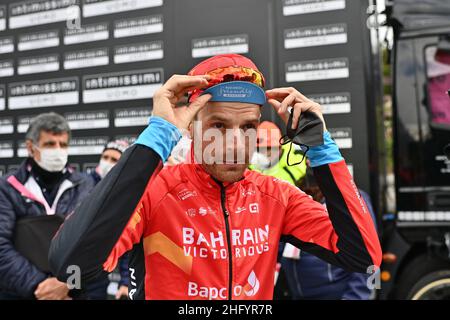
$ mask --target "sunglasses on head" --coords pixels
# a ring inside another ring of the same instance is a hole
[[[209,88],[218,84],[223,83],[235,81],[243,81],[252,83],[262,88],[263,88],[265,84],[265,80],[262,74],[258,71],[250,68],[239,66],[227,66],[229,67],[218,68],[210,71],[206,73],[210,78],[208,82],[208,86],[202,90],[200,89],[196,89],[189,93],[189,98],[195,95],[196,96],[200,93],[205,89]],[[192,70],[189,74],[191,75],[195,73],[195,70]]]

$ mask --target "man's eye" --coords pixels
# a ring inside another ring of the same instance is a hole
[[[224,127],[223,123],[215,123],[214,122],[213,127],[219,129],[225,128]]]
[[[244,130],[255,129],[256,129],[256,126],[252,124],[246,124],[248,125],[244,125],[243,128]]]

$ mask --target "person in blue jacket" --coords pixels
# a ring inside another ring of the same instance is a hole
[[[291,297],[296,300],[300,299],[347,300],[367,300],[371,298],[372,290],[367,286],[367,281],[370,274],[348,272],[338,267],[336,267],[312,255],[294,248],[289,245],[285,245],[281,250],[282,254],[281,261],[282,268],[286,277]],[[301,189],[308,194],[312,196],[314,200],[324,204],[326,201],[316,183],[312,170],[308,167],[306,174],[301,183]],[[369,195],[365,191],[358,190],[365,201],[375,224],[376,219]]]
[[[42,270],[19,252],[14,243],[14,236],[17,222],[24,218],[57,215],[65,216],[71,213],[79,202],[84,198],[93,187],[92,182],[83,175],[74,171],[68,164],[68,149],[70,138],[70,129],[68,123],[61,115],[54,113],[44,113],[34,118],[29,127],[25,137],[28,156],[16,171],[0,179],[0,299],[21,299],[60,300],[73,298],[70,294],[66,283],[60,282],[51,274]],[[47,253],[42,253],[46,256],[42,259],[47,259]]]

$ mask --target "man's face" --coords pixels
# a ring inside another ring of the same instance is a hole
[[[121,154],[119,151],[112,149],[108,149],[104,151],[101,156],[101,160],[108,162],[115,165],[119,160],[121,156]]]
[[[39,150],[46,149],[55,149],[59,148],[63,149],[67,149],[69,144],[69,136],[67,132],[60,133],[56,133],[47,131],[41,131],[39,136],[39,140],[34,143],[39,149],[35,148],[31,140],[27,140],[26,144],[28,152],[32,156],[35,161],[39,162],[41,159],[41,154]]]
[[[259,123],[260,117],[260,106],[255,104],[228,102],[210,102],[199,112],[191,132],[194,141],[195,157],[197,162],[202,163],[204,169],[216,179],[223,182],[234,182],[240,180],[250,161],[250,157],[254,152],[256,145],[256,129]],[[199,155],[199,147],[201,147],[201,155]]]

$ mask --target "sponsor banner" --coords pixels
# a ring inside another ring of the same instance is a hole
[[[163,0],[123,0],[83,0],[83,17],[90,17],[110,14],[148,8],[157,7],[163,5]]]
[[[286,16],[305,14],[330,11],[341,10],[346,8],[346,0],[283,0],[283,15]]]
[[[220,54],[228,54],[233,53],[240,54],[244,54],[249,52],[249,38],[247,34],[243,34],[239,35],[230,35],[217,37],[196,39],[192,39],[192,57],[196,58],[212,56]]]
[[[343,93],[339,93],[319,94],[309,95],[308,97],[315,102],[321,105],[323,114],[342,114],[351,112],[351,95],[347,91]]]
[[[28,129],[29,125],[33,119],[36,115],[32,115],[34,116],[20,116],[18,117],[17,126],[17,132],[20,133],[25,133]]]
[[[17,157],[22,158],[28,157],[28,152],[26,147],[26,143],[25,140],[18,140],[17,143]]]
[[[6,6],[0,6],[0,31],[6,30]]]
[[[286,63],[285,68],[285,78],[286,82],[312,81],[317,80],[337,79],[349,77],[349,62],[348,58],[331,58],[333,59],[314,60],[310,61],[292,62]]]
[[[101,48],[97,49],[79,51],[67,52],[64,56],[64,69],[68,70],[71,69],[76,69],[92,67],[105,65],[109,65],[109,57],[108,48]]]
[[[331,136],[336,143],[340,149],[351,149],[352,147],[352,129],[350,128],[331,128],[327,130],[329,131]]]
[[[59,30],[51,30],[49,31],[31,33],[19,35],[18,40],[18,51],[25,51],[46,48],[59,46],[60,42],[59,37]]]
[[[115,101],[132,100],[152,98],[155,91],[163,85],[163,69],[149,69],[147,70],[136,70],[114,73],[99,74],[93,75],[88,75],[83,77],[83,103],[89,103],[108,102]]]
[[[119,38],[135,36],[147,34],[158,33],[163,31],[163,17],[161,14],[155,15],[135,18],[129,19],[119,20],[115,22],[114,27],[114,38]]]
[[[114,50],[114,64],[131,63],[140,61],[155,60],[161,59],[164,57],[163,46],[163,41],[155,41],[149,42],[136,44],[117,46]]]
[[[0,158],[12,158],[14,155],[13,141],[0,141]]]
[[[119,109],[115,110],[114,123],[114,127],[125,127],[144,126],[148,125],[149,118],[151,115],[152,108],[147,106],[148,107],[129,108],[123,109]]]
[[[0,54],[2,54],[14,52],[14,39],[11,35],[10,37],[4,37],[0,38]]]
[[[6,94],[5,85],[0,84],[0,111],[5,109],[6,103]]]
[[[108,39],[109,37],[108,23],[98,23],[96,24],[92,24],[73,29],[66,29],[64,36],[64,44],[67,45],[99,41]]]
[[[13,76],[14,74],[14,67],[13,60],[1,60],[0,63],[0,77],[6,77]]]
[[[30,57],[22,58],[18,59],[18,64],[17,71],[19,75],[41,73],[50,72],[59,70],[59,54],[53,54],[51,55],[40,56],[34,57]]]
[[[79,11],[74,7],[79,5],[79,0],[30,0],[11,4],[9,12],[9,25],[10,29],[14,29],[58,22],[72,20],[79,18]]]
[[[70,78],[50,79],[9,84],[8,88],[9,92],[9,98],[8,103],[9,109],[20,109],[72,105],[79,103],[79,85],[77,76]]]
[[[289,49],[307,47],[312,47],[328,45],[341,44],[347,43],[347,27],[345,23],[341,23],[339,24],[335,24],[320,26],[315,26],[302,28],[288,29],[284,31],[284,45],[285,49]]]
[[[13,118],[11,117],[1,117],[0,120],[0,134],[10,134],[14,132]]]
[[[415,222],[425,222],[450,221],[450,211],[399,211],[398,214],[398,220],[402,221]]]
[[[109,120],[109,112],[106,110],[99,110],[97,111],[75,112],[65,113],[64,116],[68,122],[71,130],[96,129],[103,128],[109,128],[110,121]]]
[[[100,155],[103,151],[104,147],[108,141],[108,137],[102,136],[97,136],[93,137],[77,137],[71,139],[68,151],[70,156],[89,155]]]

